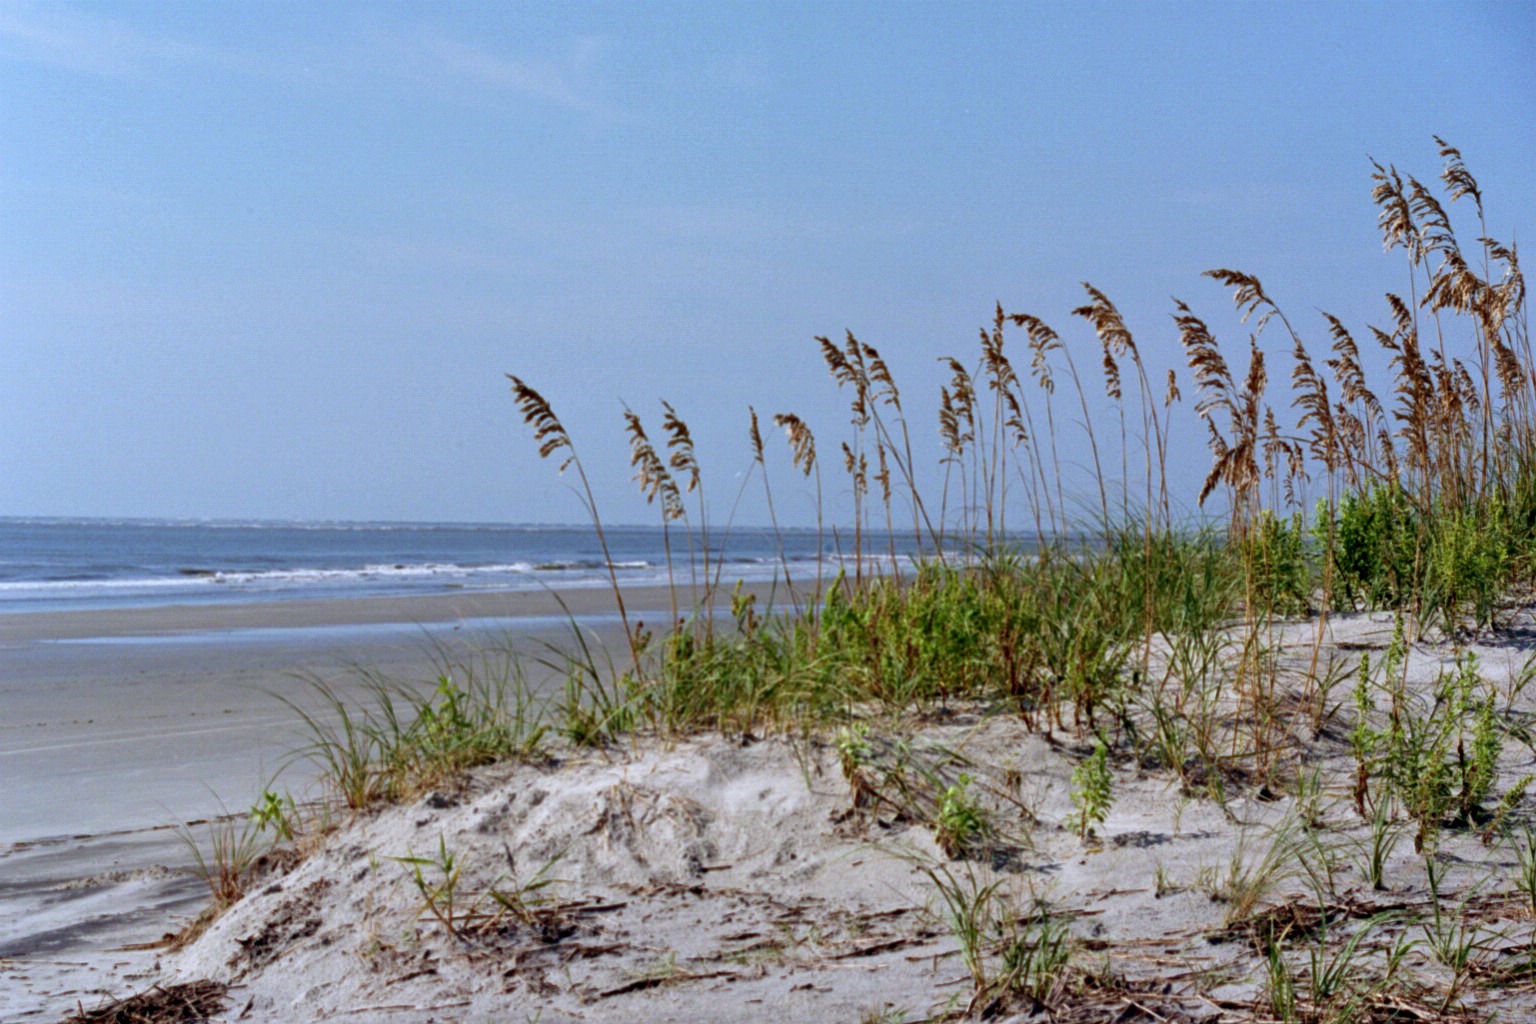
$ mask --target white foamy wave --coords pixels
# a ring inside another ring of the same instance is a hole
[[[381,563],[349,568],[290,568],[251,570],[221,570],[193,567],[182,568],[173,576],[122,576],[107,578],[0,581],[0,600],[67,598],[73,596],[108,597],[148,592],[193,594],[218,590],[281,591],[325,588],[360,589],[441,585],[452,586],[535,586],[538,578],[560,578],[562,585],[607,579],[608,562],[579,560],[534,563],[524,561],[470,565],[451,563]],[[630,578],[643,577],[658,571],[647,559],[612,562],[612,568]]]
[[[351,580],[433,578],[465,578],[480,575],[512,575],[530,572],[534,567],[525,561],[505,564],[471,566],[439,563],[413,564],[383,564],[367,565],[360,568],[295,568],[291,569],[216,571],[206,572],[191,570],[194,578],[227,585],[339,582]]]
[[[266,570],[217,570],[198,568],[183,568],[174,576],[124,576],[94,579],[13,580],[0,582],[0,599],[32,596],[55,597],[77,594],[105,595],[149,591],[172,591],[193,592],[214,587],[276,589],[317,585],[396,581],[401,582],[526,576],[535,569],[529,562],[513,562],[500,564],[467,566],[448,563],[402,564],[376,564],[355,568],[289,568]]]

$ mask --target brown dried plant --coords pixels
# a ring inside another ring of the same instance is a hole
[[[822,551],[824,519],[821,476],[817,455],[814,434],[801,418],[792,413],[779,413],[774,416],[775,424],[785,430],[792,455],[792,465],[808,478],[814,473],[816,482],[817,546],[818,552]],[[821,594],[822,587],[821,560],[818,556],[817,596]]]
[[[1394,376],[1394,393],[1397,399],[1393,416],[1402,426],[1396,435],[1405,443],[1401,466],[1407,493],[1429,495],[1435,490],[1430,458],[1431,438],[1430,425],[1434,418],[1435,390],[1433,377],[1420,351],[1416,324],[1411,309],[1397,295],[1389,293],[1387,299],[1396,323],[1395,329],[1389,334],[1377,328],[1371,328],[1379,344],[1393,354],[1390,363]]]
[[[1064,528],[1064,522],[1057,519],[1057,514],[1065,515],[1065,502],[1053,402],[1055,382],[1050,360],[1051,353],[1063,348],[1060,339],[1054,330],[1037,317],[1026,313],[1015,313],[1008,318],[1015,324],[1025,329],[1031,354],[1030,367],[1031,373],[1045,396],[1047,432],[1051,447],[1052,473],[1056,486],[1056,498],[1052,508],[1052,530],[1058,532]]]
[[[677,484],[651,443],[638,415],[626,407],[624,412],[625,428],[630,438],[631,454],[631,466],[636,471],[633,479],[638,482],[648,505],[659,499],[661,504],[663,543],[666,558],[672,623],[678,622],[678,605],[674,578],[670,526],[671,521],[685,518],[685,511]]]
[[[1033,355],[1032,363],[1037,360],[1048,369],[1046,357],[1049,352],[1060,350],[1065,361],[1077,395],[1084,429],[1088,437],[1101,504],[1102,525],[1107,534],[1111,520],[1108,507],[1107,489],[1097,437],[1083,384],[1070,348],[1062,344],[1054,331],[1037,318],[1029,314],[1015,313],[1009,317],[1016,325],[1025,327],[1030,338]],[[1057,468],[1057,480],[1060,481],[1060,461],[1053,450],[1053,459]],[[1047,391],[1048,396],[1055,389],[1053,384]],[[1054,420],[1052,420],[1052,431],[1054,444]]]
[[[1358,485],[1366,474],[1390,480],[1396,477],[1395,454],[1387,430],[1385,414],[1376,395],[1369,387],[1361,365],[1359,349],[1352,335],[1337,317],[1324,311],[1334,343],[1331,349],[1333,355],[1326,362],[1340,388],[1342,403],[1336,407],[1336,417],[1346,444],[1346,455],[1351,461],[1353,482]],[[1385,441],[1378,450],[1378,439],[1384,437]],[[1385,468],[1378,469],[1378,456]]]
[[[1217,485],[1225,484],[1230,491],[1233,534],[1243,535],[1258,514],[1258,488],[1262,478],[1258,462],[1258,439],[1260,430],[1262,398],[1268,380],[1263,355],[1254,338],[1250,342],[1250,362],[1243,388],[1239,391],[1215,339],[1204,322],[1195,316],[1186,304],[1175,299],[1180,339],[1201,396],[1195,407],[1207,426],[1215,464],[1203,483],[1198,500],[1202,506]],[[1226,413],[1230,436],[1220,433],[1213,414],[1219,410]]]
[[[680,418],[672,405],[663,400],[663,428],[667,435],[668,465],[671,471],[686,481],[684,492],[698,494],[699,561],[703,583],[704,627],[707,633],[713,630],[712,600],[713,594],[710,571],[710,544],[706,502],[700,484],[700,469],[692,436],[687,424]],[[689,529],[688,536],[690,553],[689,564],[691,570],[695,568],[693,531]],[[696,590],[695,601],[701,600]],[[699,578],[695,577],[695,589]]]
[[[664,522],[682,518],[684,514],[680,493],[675,481],[652,445],[638,416],[626,406],[624,418],[631,445],[631,465],[636,471],[633,479],[637,481],[649,505],[660,498]]]
[[[1084,281],[1082,286],[1090,298],[1090,303],[1073,310],[1073,314],[1088,319],[1104,349],[1104,364],[1109,397],[1118,403],[1122,399],[1118,361],[1129,357],[1136,371],[1141,412],[1145,465],[1146,502],[1149,525],[1156,510],[1161,509],[1163,524],[1169,523],[1169,504],[1166,480],[1167,451],[1164,434],[1143,361],[1132,334],[1115,304],[1103,292]],[[1130,485],[1125,460],[1124,413],[1122,406],[1120,413],[1122,428],[1122,485]],[[1154,504],[1153,493],[1154,470],[1158,480],[1158,499]]]
[[[799,612],[798,599],[794,587],[773,500],[770,478],[766,465],[764,446],[757,413],[749,404],[749,442],[753,454],[754,468],[761,471],[766,505],[786,586],[797,616]]]
[[[636,672],[640,665],[640,639],[628,619],[622,592],[617,580],[616,572],[594,496],[589,481],[569,435],[549,404],[542,395],[515,375],[507,374],[507,378],[511,381],[516,403],[526,423],[534,428],[535,441],[539,443],[538,453],[541,458],[547,458],[560,451],[567,453],[558,468],[561,473],[574,465],[581,485],[580,496],[591,519],[602,550],[617,608],[619,612]]]
[[[859,353],[861,366],[866,368],[870,389],[870,415],[876,430],[878,457],[883,461],[889,454],[889,460],[903,479],[912,515],[913,537],[919,551],[923,551],[925,534],[934,544],[936,557],[942,562],[944,554],[940,536],[931,523],[917,483],[909,429],[901,404],[900,391],[888,366],[874,347],[858,340],[849,331],[847,344]],[[881,489],[887,516],[887,530],[890,541],[894,545],[894,524],[891,514],[892,491],[888,486]],[[895,432],[880,413],[881,405],[889,406],[895,413]]]
[[[961,477],[962,506],[966,508],[972,497],[970,488],[975,478],[976,449],[976,397],[972,378],[963,365],[952,357],[940,357],[952,372],[949,387],[941,388],[939,430],[946,454],[942,457],[945,469],[940,509],[941,531],[947,522],[950,470],[958,465]],[[968,536],[963,514],[961,532]],[[970,456],[971,466],[966,463],[967,452]],[[942,531],[939,540],[943,547]]]

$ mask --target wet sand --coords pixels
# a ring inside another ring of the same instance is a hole
[[[11,843],[150,826],[218,812],[220,803],[245,808],[295,747],[294,716],[277,697],[302,698],[314,677],[345,688],[360,683],[364,669],[404,681],[431,682],[439,672],[438,659],[509,646],[526,654],[531,683],[545,681],[531,657],[568,638],[572,623],[552,594],[540,592],[128,609],[0,615],[0,769],[8,784],[0,788],[0,848]],[[624,644],[609,591],[574,589],[560,595],[571,615],[619,652]],[[632,618],[666,619],[666,591],[651,589],[631,592]],[[283,779],[291,789],[302,775]]]

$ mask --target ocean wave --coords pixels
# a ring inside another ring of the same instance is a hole
[[[575,577],[604,575],[611,564],[598,560],[565,560],[535,563],[523,561],[489,564],[423,563],[386,563],[344,568],[290,567],[268,569],[224,570],[198,566],[181,567],[172,574],[85,577],[75,574],[47,579],[20,579],[0,581],[0,598],[8,594],[59,594],[81,591],[101,592],[114,590],[171,589],[193,590],[212,586],[252,588],[399,581],[466,580],[514,577],[530,578],[556,573]],[[614,561],[610,567],[618,571],[646,573],[658,570],[652,562],[643,560]]]

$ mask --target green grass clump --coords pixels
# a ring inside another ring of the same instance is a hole
[[[294,754],[315,764],[335,797],[347,808],[360,809],[382,802],[402,800],[451,781],[470,768],[498,761],[536,757],[548,730],[545,701],[532,695],[515,659],[486,656],[480,665],[452,662],[439,650],[441,672],[430,692],[360,669],[358,684],[368,702],[359,705],[342,690],[316,677],[309,680],[313,699],[308,702],[279,697],[296,714],[307,741]]]

